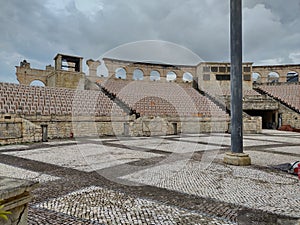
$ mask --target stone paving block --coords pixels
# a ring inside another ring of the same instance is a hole
[[[95,186],[91,186],[86,188],[76,191],[64,196],[57,198],[35,205],[35,208],[42,208],[54,211],[76,217],[79,219],[89,220],[103,224],[139,224],[174,225],[180,224],[201,225],[211,224],[212,225],[234,225],[235,223],[218,218],[214,218],[198,213],[163,204],[155,201],[133,197],[121,192],[118,192]]]
[[[25,179],[35,181],[39,181],[37,182],[43,183],[60,179],[60,177],[53,176],[45,174],[32,171],[4,164],[0,163],[0,176],[5,176],[13,178]]]

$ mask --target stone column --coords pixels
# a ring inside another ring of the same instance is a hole
[[[90,59],[86,61],[87,66],[88,64],[89,70],[89,76],[94,77],[98,76],[97,75],[97,69],[101,64],[101,62],[99,60],[95,61],[91,59]]]
[[[224,160],[225,163],[240,166],[251,165],[251,160],[248,154],[243,153],[243,127],[242,104],[242,64],[242,0],[231,0],[230,5],[231,14],[230,19],[231,23],[230,27],[231,43],[231,152],[226,153]]]

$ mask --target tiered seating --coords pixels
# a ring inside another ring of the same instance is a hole
[[[296,109],[294,110],[300,111],[300,85],[298,84],[283,84],[279,85],[266,85],[258,86],[258,89],[262,90],[262,91],[280,101],[281,101],[290,107]]]
[[[114,103],[105,95],[99,91],[76,90],[61,88],[39,87],[4,83],[0,83],[0,113],[20,114],[27,115],[48,115],[52,114],[59,115],[68,115],[66,114],[81,115],[110,116],[111,113],[123,115],[123,110]]]
[[[101,84],[103,88],[120,99],[128,105],[129,107],[142,115],[155,116],[198,116],[196,117],[226,116],[225,112],[215,104],[207,98],[198,93],[194,88],[187,84],[179,84],[171,82],[155,82],[137,81],[115,80],[111,79]]]

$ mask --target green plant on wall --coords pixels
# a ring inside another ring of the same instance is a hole
[[[8,220],[8,219],[7,215],[11,214],[11,212],[3,210],[4,206],[2,205],[1,204],[1,199],[0,202],[0,218],[7,220]]]

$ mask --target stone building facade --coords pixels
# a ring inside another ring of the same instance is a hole
[[[141,136],[174,134],[183,132],[187,133],[224,132],[230,131],[230,118],[203,118],[147,117],[136,118],[130,115],[114,118],[105,116],[89,117],[76,117],[71,114],[65,115],[6,115],[0,114],[0,120],[1,131],[0,136],[1,144],[24,142],[40,141],[42,136],[42,126],[47,125],[48,138],[66,138],[71,137],[119,135]],[[230,108],[230,63],[221,62],[201,62],[196,65],[174,65],[158,64],[151,62],[137,62],[108,58],[102,58],[111,79],[141,80],[148,82],[165,82],[188,83],[201,91],[217,90],[213,100]],[[89,73],[85,74],[82,70],[83,57],[57,54],[54,59],[55,63],[54,67],[49,65],[43,70],[31,68],[29,63],[24,60],[16,68],[17,79],[21,84],[28,85],[35,80],[39,80],[48,87],[60,87],[74,89],[100,89],[94,82],[107,80],[106,76],[97,75],[97,69],[101,63],[92,59],[85,61],[89,68]],[[279,119],[283,122],[300,129],[300,124],[298,118],[299,114],[295,112],[271,98],[264,95],[244,96],[243,102],[244,118],[244,133],[259,133],[269,122],[275,129],[279,124]],[[272,70],[282,71],[283,74],[292,70],[298,73],[300,66],[278,66],[258,67],[246,61],[243,65],[243,90],[253,90],[252,73],[256,72],[262,75],[261,81],[267,82],[266,74]],[[282,82],[285,78],[279,78]]]
[[[48,65],[45,70],[35,69],[30,67],[30,63],[25,60],[21,62],[19,66],[16,66],[16,75],[18,80],[20,84],[29,85],[36,80],[41,81],[45,86],[52,87],[59,87],[77,89],[83,89],[84,87],[85,74],[82,71],[82,62],[83,58],[81,57],[64,55],[62,54],[57,54],[54,59],[55,61],[55,67]]]

